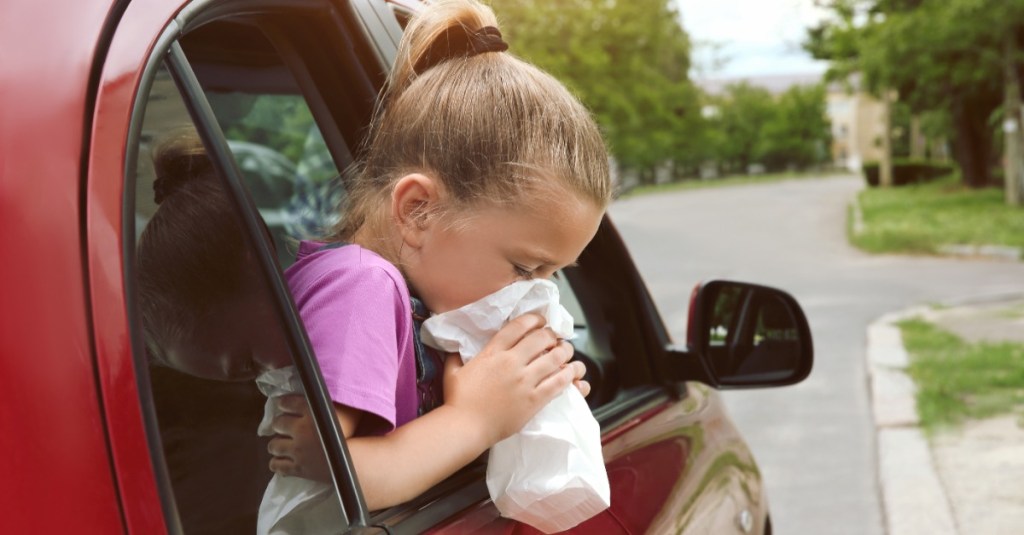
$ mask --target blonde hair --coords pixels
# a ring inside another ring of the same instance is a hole
[[[520,203],[552,191],[553,185],[605,208],[612,192],[606,147],[597,126],[587,109],[559,82],[546,73],[506,52],[488,52],[466,55],[454,54],[416,73],[426,56],[435,52],[439,39],[448,39],[451,32],[465,31],[467,36],[498,23],[491,9],[473,0],[444,0],[433,3],[412,19],[401,42],[396,61],[371,126],[363,159],[349,182],[348,207],[330,239],[347,241],[366,226],[372,236],[383,236],[391,191],[398,178],[413,172],[424,173],[443,184],[447,209],[462,209],[482,203]]]

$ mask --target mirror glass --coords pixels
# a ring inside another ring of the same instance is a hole
[[[706,336],[702,337],[703,351],[721,384],[744,384],[782,382],[792,379],[802,369],[802,356],[808,349],[801,338],[801,323],[791,302],[784,293],[774,289],[741,283],[716,281],[705,286],[702,292],[703,317]]]

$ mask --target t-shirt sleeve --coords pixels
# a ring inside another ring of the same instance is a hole
[[[391,276],[380,267],[369,267],[359,270],[326,273],[313,282],[296,302],[331,398],[335,402],[379,417],[368,420],[364,416],[360,424],[360,433],[381,433],[394,429],[396,420],[396,387],[399,370],[399,338],[397,327],[403,310],[400,292]]]

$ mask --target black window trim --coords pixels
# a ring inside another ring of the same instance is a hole
[[[135,173],[137,166],[144,115],[149,102],[149,96],[157,74],[163,64],[163,52],[179,35],[179,27],[173,20],[156,41],[153,52],[146,62],[132,108],[126,142],[125,161],[124,193],[122,211],[122,226],[124,233],[122,257],[124,264],[126,307],[130,326],[129,337],[141,410],[151,459],[167,530],[171,534],[184,533],[173,492],[169,470],[166,465],[159,425],[157,419],[146,348],[139,322],[140,314],[137,303],[138,288],[136,282],[136,233],[134,212],[136,195]]]
[[[350,456],[308,341],[274,256],[264,239],[257,209],[249,200],[238,169],[208,102],[177,40],[183,35],[183,28],[210,2],[201,0],[188,5],[166,28],[156,41],[153,51],[144,68],[134,104],[126,141],[125,171],[122,223],[126,236],[136,235],[134,215],[135,193],[134,171],[138,161],[138,149],[144,113],[156,74],[165,64],[180,91],[197,130],[217,170],[225,180],[240,213],[247,232],[257,245],[260,265],[271,284],[280,317],[285,321],[285,330],[298,372],[308,395],[314,421],[323,440],[334,480],[339,493],[348,533],[378,532],[369,525],[369,515]],[[183,533],[165,459],[154,406],[146,353],[138,321],[135,255],[135,239],[127,239],[122,241],[127,305],[131,327],[129,334],[137,383],[151,457],[168,533]],[[219,16],[237,15],[222,5],[216,11]],[[256,4],[281,8],[282,2],[257,2]],[[316,1],[303,4],[323,6],[324,2]]]
[[[248,194],[229,147],[202,89],[179,43],[174,40],[167,56],[167,65],[191,115],[215,168],[224,179],[242,217],[246,231],[255,244],[259,262],[264,273],[269,279],[291,352],[295,359],[296,369],[306,391],[311,414],[322,439],[333,479],[341,498],[343,515],[350,527],[366,526],[368,518],[367,507],[356,477],[352,460],[345,443],[316,360],[312,356],[311,348],[274,255],[266,244],[258,212],[252,202],[247,202]]]

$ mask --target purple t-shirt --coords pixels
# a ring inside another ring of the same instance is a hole
[[[406,282],[396,267],[375,253],[356,245],[320,249],[323,243],[301,242],[295,263],[284,272],[322,372],[324,381],[334,402],[378,416],[360,422],[360,434],[382,434],[415,418],[418,407],[415,355],[410,298]]]

